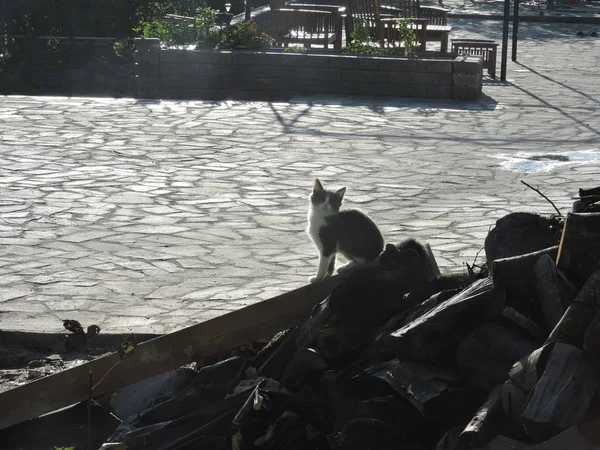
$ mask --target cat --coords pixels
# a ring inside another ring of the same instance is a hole
[[[317,273],[308,280],[313,283],[333,274],[337,252],[348,259],[348,263],[338,268],[338,273],[360,264],[370,263],[376,259],[383,250],[384,242],[383,236],[375,223],[364,213],[358,210],[340,210],[346,188],[344,187],[334,192],[325,190],[317,178],[314,184],[313,191],[309,198],[308,225],[307,231],[319,250],[319,260]]]

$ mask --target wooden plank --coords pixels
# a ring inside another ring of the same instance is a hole
[[[335,276],[297,289],[209,320],[139,344],[133,354],[115,367],[97,387],[93,396],[99,397],[110,393],[119,388],[181,366],[231,349],[258,339],[271,336],[279,331],[296,325],[309,316],[313,307],[329,295],[343,277]],[[89,370],[91,370],[97,383],[121,359],[115,352],[87,363],[49,376],[10,390],[0,393],[0,430],[4,428],[87,399]]]
[[[600,213],[569,213],[566,218],[560,245],[560,250],[557,259],[556,265],[560,269],[571,279],[578,288],[582,287],[594,270],[595,266],[600,262]]]

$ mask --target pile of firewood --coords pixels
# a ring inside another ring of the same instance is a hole
[[[600,377],[600,213],[594,211],[600,198],[600,188],[583,191],[568,217],[513,213],[501,218],[485,239],[486,264],[470,267],[468,271],[440,274],[431,252],[413,239],[387,247],[374,264],[350,272],[304,323],[278,334],[254,355],[248,352],[197,368],[187,367],[128,386],[118,392],[111,402],[115,413],[123,421],[108,441],[125,445],[128,450],[207,449],[272,449],[405,450],[486,448],[490,450],[541,448],[534,445],[562,438],[562,448],[588,449],[588,442],[576,427],[595,418]]]

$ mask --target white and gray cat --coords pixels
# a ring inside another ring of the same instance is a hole
[[[314,184],[313,191],[309,198],[308,225],[307,231],[319,250],[319,261],[317,273],[309,279],[311,284],[333,274],[337,252],[347,259],[348,263],[338,268],[338,273],[358,264],[373,262],[383,250],[384,242],[382,234],[375,223],[364,213],[358,210],[340,210],[343,198],[346,191],[345,187],[334,192],[325,190],[317,178]]]

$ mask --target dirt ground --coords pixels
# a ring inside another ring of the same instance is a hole
[[[40,348],[15,344],[5,344],[0,347],[0,393],[43,377],[86,362],[89,358],[84,351],[76,350],[68,351],[56,347]]]
[[[119,341],[125,336],[117,335],[100,335],[90,342],[69,333],[49,335],[17,335],[0,331],[0,393],[38,379],[81,364],[117,350]],[[137,336],[140,342],[156,336],[150,335]]]

